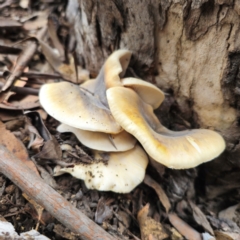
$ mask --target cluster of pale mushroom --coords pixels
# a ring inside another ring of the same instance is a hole
[[[58,132],[72,132],[82,144],[91,149],[95,161],[90,164],[83,163],[77,164],[72,167],[61,168],[56,175],[63,173],[68,173],[77,178],[84,180],[87,188],[105,191],[112,191],[122,193],[128,193],[143,181],[148,163],[148,158],[170,168],[181,169],[191,168],[215,158],[225,149],[225,143],[221,135],[211,130],[203,129],[197,129],[177,132],[164,128],[154,113],[154,109],[158,108],[164,99],[164,93],[152,84],[136,78],[123,78],[131,58],[131,52],[127,50],[118,50],[110,55],[103,66],[96,80],[88,80],[79,86],[66,82],[44,84],[39,93],[40,102],[47,113],[62,123],[58,128]]]

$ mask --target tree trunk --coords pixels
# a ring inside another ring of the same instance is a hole
[[[223,134],[227,143],[227,149],[223,155],[216,160],[202,166],[199,175],[205,179],[206,198],[210,199],[240,187],[239,160],[239,141],[240,133],[238,120],[240,103],[240,70],[240,2],[231,0],[141,0],[137,1],[125,0],[70,0],[67,11],[67,16],[73,27],[73,34],[76,38],[78,59],[83,66],[90,71],[92,76],[96,76],[107,57],[113,51],[120,48],[125,48],[134,52],[131,60],[129,74],[154,83],[166,93],[166,99],[162,106],[156,112],[165,126],[175,130],[198,127],[215,129]]]

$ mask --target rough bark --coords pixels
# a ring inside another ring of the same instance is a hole
[[[240,133],[239,129],[240,83],[240,2],[231,0],[141,0],[137,1],[125,0],[111,0],[107,1],[101,0],[71,0],[68,9],[68,17],[73,27],[75,37],[77,41],[77,52],[81,63],[95,76],[106,58],[114,49],[125,48],[133,50],[133,56],[128,74],[153,82],[167,93],[165,102],[157,112],[165,125],[173,129],[180,129],[198,127],[210,128],[220,131],[225,137],[227,144],[227,151],[218,160],[206,165],[209,170],[205,172],[208,197],[213,198],[218,195],[239,187],[238,181],[239,161],[239,139]],[[223,185],[222,191],[218,192],[212,190],[209,184],[218,184]],[[230,173],[232,177],[225,177]]]

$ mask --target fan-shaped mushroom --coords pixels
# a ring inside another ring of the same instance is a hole
[[[145,175],[145,171],[148,163],[148,158],[146,154],[142,148],[137,144],[133,149],[124,152],[108,153],[103,153],[95,152],[95,158],[100,160],[94,162],[90,164],[78,164],[73,167],[63,168],[58,171],[60,172],[55,172],[56,176],[66,172],[77,178],[84,180],[85,183],[88,189],[95,189],[103,191],[112,191],[120,193],[127,193],[131,191],[139,184],[143,181]],[[104,159],[108,161],[104,162],[100,159]]]
[[[57,130],[62,133],[67,132],[72,132],[78,139],[82,144],[91,149],[108,152],[115,152],[126,151],[131,149],[135,146],[136,142],[136,139],[131,135],[125,131],[124,130],[121,132],[117,134],[109,134],[101,132],[96,132],[78,129],[67,125],[66,124],[62,124],[58,126]]]
[[[108,57],[103,66],[98,76],[97,76],[94,90],[93,90],[96,95],[101,103],[104,105],[102,106],[108,107],[108,105],[106,97],[106,90],[112,87],[121,86],[122,86],[121,80],[120,79],[124,76],[129,63],[131,58],[132,53],[129,50],[121,49],[114,52]]]
[[[51,83],[43,85],[40,91],[39,96],[40,102],[43,107],[47,113],[59,121],[65,124],[69,125],[73,127],[91,131],[96,131],[110,133],[117,133],[123,130],[118,123],[117,124],[108,108],[99,108],[99,100],[93,95],[87,91],[79,88],[79,86],[66,82],[61,82],[59,83]]]
[[[122,78],[121,81],[123,87],[127,87],[133,89],[139,96],[145,102],[151,105],[154,109],[158,108],[163,101],[164,99],[164,93],[158,88],[152,84],[143,80],[131,77],[127,78]],[[89,79],[79,86],[83,88],[84,88],[91,92],[94,92],[96,88],[97,83],[97,79]]]
[[[180,132],[171,131],[162,126],[154,114],[151,106],[147,104],[131,89],[119,87],[115,87],[107,90],[107,97],[110,109],[116,121],[128,132],[135,136],[149,155],[155,160],[170,168],[182,169],[194,167],[200,164],[211,160],[217,157],[225,148],[225,143],[222,137],[217,133],[213,131],[204,129],[198,129]]]
[[[125,78],[121,79],[121,81],[124,87],[128,87],[134,90],[144,102],[150,104],[153,108],[154,109],[158,108],[160,106],[164,99],[164,93],[158,88],[152,84],[148,82],[136,78],[128,77],[130,78]]]

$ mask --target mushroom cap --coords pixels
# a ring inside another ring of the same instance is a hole
[[[88,189],[94,189],[102,191],[111,191],[121,193],[127,193],[131,191],[139,184],[143,181],[145,175],[145,171],[148,163],[148,158],[146,154],[142,148],[138,144],[132,149],[124,152],[110,153],[103,153],[102,158],[100,153],[95,152],[95,158],[100,158],[108,159],[107,163],[100,161],[96,161],[90,164],[78,164],[73,167],[63,168],[58,171],[61,171],[54,174],[57,176],[66,172],[77,178],[84,180],[85,184]]]
[[[96,87],[96,83],[97,83],[96,79],[91,79],[84,81],[81,85],[80,83],[80,88],[82,88],[86,89],[91,92],[94,93]]]
[[[58,83],[51,83],[43,85],[40,90],[39,96],[40,102],[43,107],[47,113],[59,121],[65,124],[69,125],[73,127],[91,131],[96,131],[110,133],[118,133],[123,130],[120,125],[115,121],[109,109],[105,108],[99,103],[99,99],[87,91],[80,88],[76,85],[66,82],[60,82]]]
[[[124,75],[130,61],[131,55],[132,53],[129,51],[124,49],[120,49],[120,50],[115,51],[107,58],[96,79],[96,82],[94,92],[98,97],[99,101],[101,102],[103,106],[107,106],[108,108],[108,105],[106,97],[106,90],[109,88],[117,86],[122,86],[121,80],[120,80]]]
[[[65,132],[72,132],[78,139],[81,143],[89,148],[101,151],[110,152],[115,152],[126,151],[131,149],[135,146],[136,142],[136,139],[131,135],[125,131],[123,131],[117,134],[109,134],[101,132],[96,132],[78,129],[67,125],[66,124],[62,124],[58,126],[57,130],[62,133]]]
[[[159,107],[163,101],[165,96],[163,92],[158,88],[152,84],[148,82],[136,78],[128,77],[130,78],[125,78],[121,79],[121,82],[124,87],[127,87],[133,89],[139,96],[143,101],[149,104],[155,109]],[[86,81],[82,84],[80,86],[92,92],[94,92],[96,88],[97,81],[96,79],[92,79]]]
[[[116,87],[107,90],[107,97],[110,109],[117,122],[128,132],[137,138],[137,139],[142,145],[146,152],[156,161],[170,168],[180,169],[191,168],[215,158],[222,153],[225,148],[225,143],[221,135],[213,131],[204,129],[198,129],[180,132],[171,131],[162,126],[154,114],[151,106],[143,102],[141,98],[131,89]]]
[[[122,49],[121,49],[112,53],[108,58],[103,66],[104,74],[106,89],[117,86],[122,86],[121,80],[120,80],[125,74],[127,68],[129,64],[131,58],[132,52],[128,50]]]
[[[90,80],[85,81],[82,85],[83,86],[90,90],[99,90],[99,84],[100,86],[101,84],[105,91],[109,88],[112,87],[118,86],[122,86],[121,79],[125,74],[127,68],[129,64],[131,58],[132,52],[128,50],[123,49],[119,49],[121,50],[114,51],[106,60],[96,79]]]
[[[164,99],[164,93],[158,88],[152,84],[148,82],[135,78],[130,77],[128,78],[124,78],[121,80],[124,87],[128,87],[134,90],[139,96],[142,100],[148,104],[150,104],[153,108],[154,109],[158,108],[163,101]]]

